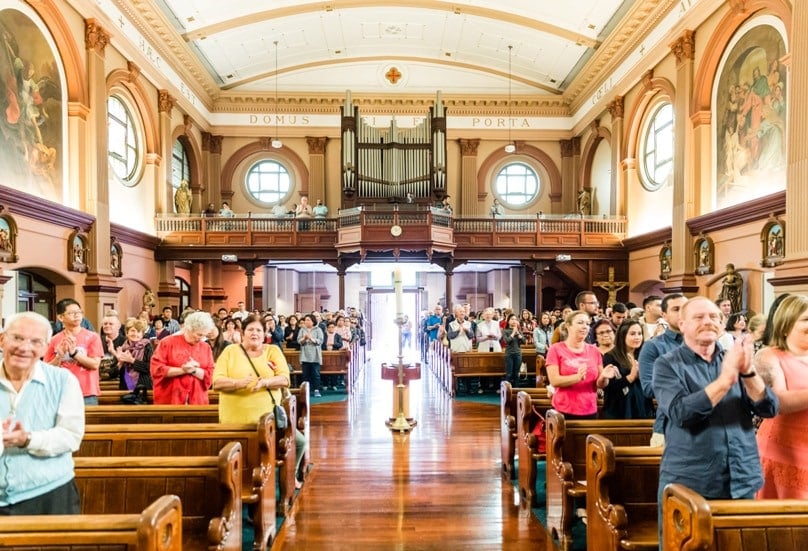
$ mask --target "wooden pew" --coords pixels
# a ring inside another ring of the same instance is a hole
[[[680,484],[668,484],[663,491],[663,551],[731,551],[751,549],[758,551],[803,551],[808,548],[808,500],[707,500],[692,490]]]
[[[477,377],[496,377],[501,378],[505,377],[505,352],[483,352],[471,351],[473,352],[452,353],[450,359],[451,381],[451,396],[455,396],[457,392],[459,379]],[[522,359],[527,368],[527,380],[531,386],[535,384],[537,356],[535,349],[524,348],[522,352]]]
[[[346,391],[350,393],[352,384],[350,383],[356,378],[350,373],[351,365],[352,351],[348,349],[332,351],[322,351],[322,360],[320,372],[320,376],[340,375],[345,377]],[[284,354],[293,376],[293,383],[302,381],[302,369],[300,361],[300,352],[296,350],[292,350],[284,349]]]
[[[533,400],[549,400],[546,388],[513,388],[509,381],[502,381],[500,386],[501,408],[500,413],[502,473],[505,478],[509,480],[516,478],[515,461],[517,430],[517,395],[520,390],[530,394]]]
[[[574,500],[586,496],[586,487],[584,483],[587,463],[586,442],[588,434],[600,434],[619,446],[645,446],[649,443],[653,427],[653,420],[566,420],[562,414],[551,408],[546,416],[547,450],[546,485],[546,495],[547,529],[551,536],[559,541],[559,548],[563,550],[570,549],[572,545],[572,528],[575,516]]]
[[[587,551],[615,551],[620,550],[645,551],[656,551],[659,547],[657,494],[659,479],[659,471],[662,447],[637,446],[615,447],[609,439],[597,434],[587,436],[586,469]]]
[[[45,521],[41,515],[3,517],[0,523],[0,546],[5,550],[18,551],[56,549],[60,551],[84,551],[90,547],[107,551],[182,551],[182,510],[180,498],[173,495],[164,495],[153,502],[140,513],[129,514],[77,515],[51,515]]]
[[[274,419],[270,412],[262,417],[257,426],[252,424],[238,425],[211,423],[160,424],[86,425],[84,438],[79,449],[74,455],[78,459],[84,457],[102,458],[113,457],[146,456],[162,457],[173,456],[213,456],[230,442],[237,442],[243,450],[241,464],[242,468],[239,501],[249,506],[255,530],[256,549],[263,549],[275,535],[276,497],[276,468],[280,463],[277,457],[277,441]],[[290,491],[281,485],[281,499],[287,499]],[[294,479],[292,485],[292,497],[294,493]],[[294,455],[294,439],[291,450]]]
[[[537,462],[545,455],[540,453],[538,439],[532,432],[539,419],[536,412],[546,418],[546,412],[552,407],[550,399],[544,398],[533,399],[530,394],[523,392],[517,392],[517,410],[516,421],[517,431],[516,444],[519,457],[518,478],[518,484],[520,496],[520,505],[524,507],[532,507],[536,505],[536,498]]]
[[[123,390],[110,390],[106,391],[102,391],[98,397],[99,405],[122,405],[121,398],[124,394],[129,394],[129,391]],[[208,394],[209,404],[218,404],[218,400],[219,396],[218,392],[209,389]],[[152,403],[153,399],[152,391],[148,391],[147,398],[148,403]]]
[[[143,456],[113,457],[75,457],[75,475],[81,501],[82,515],[130,514],[142,511],[153,500],[167,492],[177,495],[182,502],[182,521],[183,549],[211,549],[219,551],[240,551],[242,546],[241,445],[233,441],[212,456],[160,457]]]
[[[306,445],[303,458],[301,462],[299,475],[301,480],[305,480],[309,475],[312,466],[310,449],[311,443],[310,410],[310,387],[308,382],[304,381],[299,388],[293,388],[290,392],[296,399],[296,409],[297,429],[301,431],[306,437]]]

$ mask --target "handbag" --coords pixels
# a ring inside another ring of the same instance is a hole
[[[286,430],[289,424],[286,410],[279,404],[277,404],[271,391],[268,387],[267,391],[273,403],[273,412],[276,428],[281,431]],[[261,377],[254,365],[251,359],[243,345],[239,345],[248,361],[249,364],[259,379]]]
[[[531,433],[536,436],[538,444],[537,449],[538,453],[542,454],[546,454],[546,442],[545,419],[534,407],[533,412],[537,417],[538,419]]]

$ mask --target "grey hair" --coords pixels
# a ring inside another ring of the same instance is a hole
[[[208,312],[197,311],[189,314],[185,317],[183,327],[185,331],[194,332],[199,331],[210,332],[215,326],[215,325],[211,316]]]
[[[6,318],[3,330],[2,332],[8,331],[15,323],[24,320],[32,321],[42,326],[43,329],[46,329],[47,337],[46,341],[50,341],[53,333],[51,323],[45,317],[38,313],[30,311],[22,312],[15,313]]]

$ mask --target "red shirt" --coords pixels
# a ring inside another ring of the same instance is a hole
[[[59,365],[74,374],[78,380],[84,397],[100,395],[100,384],[99,371],[95,369],[88,369],[82,366],[72,358],[65,356],[61,360]],[[100,358],[104,356],[103,346],[99,335],[82,327],[74,337],[77,343],[76,350],[91,358]],[[50,363],[56,356],[56,348],[67,334],[66,329],[53,336],[44,357],[45,362]]]
[[[214,366],[212,350],[209,344],[205,341],[192,345],[185,340],[183,333],[178,333],[162,339],[152,355],[150,367],[153,383],[154,403],[168,405],[197,404],[209,404],[207,392],[211,385]],[[184,374],[174,377],[166,377],[169,368],[182,366],[191,358],[197,361],[205,374],[202,380],[191,374]]]

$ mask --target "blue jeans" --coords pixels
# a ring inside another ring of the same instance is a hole
[[[99,404],[98,396],[85,396],[84,398],[84,402],[85,406],[89,405],[94,406],[100,405]]]
[[[506,380],[509,381],[514,388],[519,387],[519,371],[522,361],[522,357],[521,353],[515,354],[506,353],[505,358],[505,362]]]
[[[321,381],[320,372],[321,364],[314,362],[301,362],[302,375],[303,381],[308,381],[312,390],[317,391],[321,390]]]

